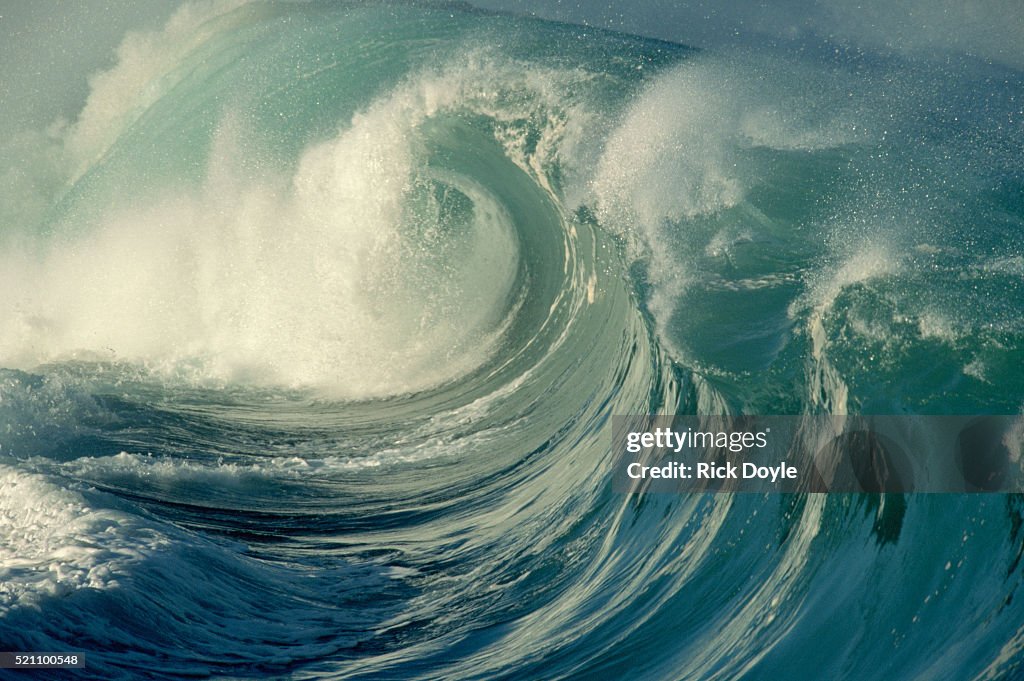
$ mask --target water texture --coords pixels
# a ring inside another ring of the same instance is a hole
[[[999,64],[959,70],[912,57],[707,51],[609,31],[440,4],[223,2],[185,4],[160,30],[131,32],[72,116],[21,127],[0,146],[0,649],[85,652],[88,666],[74,678],[501,679],[1011,679],[1024,677],[1024,613],[1021,596],[1024,506],[1017,495],[742,494],[636,495],[613,490],[613,414],[1021,414],[1024,389],[1024,76]]]

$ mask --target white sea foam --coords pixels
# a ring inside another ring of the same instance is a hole
[[[631,225],[650,230],[659,228],[664,222],[710,213],[735,204],[742,198],[743,192],[726,159],[726,146],[735,122],[732,97],[717,81],[720,70],[706,65],[686,64],[660,78],[641,95],[609,138],[594,177],[593,186],[599,217],[613,229],[623,229]]]
[[[837,415],[848,413],[849,388],[839,372],[827,357],[828,340],[825,325],[825,318],[842,292],[852,286],[894,273],[898,268],[888,249],[879,243],[862,247],[844,260],[838,267],[823,271],[811,283],[806,294],[792,304],[789,311],[790,317],[795,318],[802,312],[807,312],[806,329],[811,341],[811,355],[807,366],[808,394],[814,403]]]
[[[922,338],[934,339],[949,343],[956,342],[962,335],[955,322],[947,316],[936,310],[926,310],[918,317],[918,329]]]
[[[510,158],[546,185],[545,168],[564,152],[567,165],[579,126],[577,114],[558,107],[557,72],[525,69],[472,54],[463,63],[416,75],[362,110],[333,138],[306,148],[290,175],[247,166],[252,131],[236,116],[225,114],[214,137],[204,179],[200,187],[171,187],[141,208],[106,209],[87,233],[55,241],[43,256],[6,252],[0,274],[0,311],[8,321],[0,332],[0,363],[26,369],[44,362],[74,358],[138,361],[165,371],[191,364],[199,377],[321,387],[336,396],[358,399],[416,391],[450,380],[480,365],[494,352],[518,293],[512,290],[519,273],[518,239],[509,214],[487,187],[473,179],[427,167],[420,129],[426,120],[459,108],[491,117]],[[104,140],[127,113],[107,112],[97,104],[135,71],[122,64],[100,78],[83,116],[68,132],[69,145],[91,128],[90,138]],[[473,206],[468,225],[445,224],[431,186],[462,194]],[[528,150],[517,132],[524,120],[543,121],[539,141]],[[153,38],[123,52],[135,60],[145,44],[159,51],[166,38]],[[177,33],[181,19],[167,28],[167,36]]]
[[[134,516],[113,510],[95,507],[80,494],[57,486],[43,476],[23,472],[0,464],[0,616],[15,607],[34,607],[42,598],[57,596],[80,589],[106,589],[118,586],[119,580],[130,574],[133,565],[169,545],[166,537]]]
[[[591,200],[604,227],[622,234],[631,248],[630,256],[645,262],[652,290],[647,300],[664,346],[685,363],[701,365],[700,358],[689,356],[672,324],[694,282],[707,283],[707,276],[700,269],[699,258],[729,258],[734,244],[756,240],[761,232],[771,227],[772,219],[745,200],[752,186],[769,180],[759,177],[743,156],[755,148],[779,151],[813,151],[845,145],[860,136],[849,122],[847,105],[826,107],[821,103],[833,100],[828,92],[844,79],[838,75],[834,84],[796,63],[774,60],[699,55],[658,76],[636,97],[609,136],[590,183]],[[724,219],[725,224],[709,237],[701,232],[703,224],[719,219],[733,209],[737,216]],[[817,83],[821,93],[791,86],[790,82]]]

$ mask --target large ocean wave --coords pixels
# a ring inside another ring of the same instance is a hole
[[[940,65],[866,56],[802,59],[742,50],[717,54],[613,32],[435,4],[204,2],[186,5],[159,31],[128,35],[112,68],[93,76],[78,117],[13,133],[5,143],[0,273],[0,640],[5,650],[83,650],[86,678],[693,678],[1016,678],[1023,658],[1020,594],[1024,510],[1015,495],[626,495],[612,491],[613,414],[1020,414],[1024,392],[1022,76],[993,66],[951,74]]]

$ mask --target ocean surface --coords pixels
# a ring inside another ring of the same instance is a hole
[[[67,679],[1024,679],[1024,499],[1014,494],[626,494],[613,490],[615,414],[1021,414],[1024,397],[1024,75],[1007,67],[845,51],[705,50],[598,29],[439,4],[235,2],[185,4],[162,29],[128,34],[110,68],[93,75],[75,116],[36,121],[0,144],[0,650],[84,652],[88,666]],[[0,679],[31,678],[31,672],[0,670]]]

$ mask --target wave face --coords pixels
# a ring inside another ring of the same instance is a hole
[[[0,220],[0,638],[6,650],[84,650],[87,678],[561,679],[791,678],[796,668],[822,678],[1018,678],[1024,658],[1021,595],[1024,505],[1009,495],[625,495],[612,492],[612,414],[1020,413],[1024,391],[1024,172],[1020,74],[989,69],[978,75],[886,60],[700,53],[675,44],[452,6],[204,2],[181,8],[161,31],[128,35],[113,68],[94,76],[78,117],[6,139]]]

